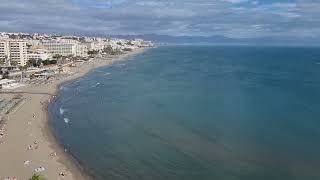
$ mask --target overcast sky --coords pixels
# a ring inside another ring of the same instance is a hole
[[[320,0],[1,0],[0,5],[0,31],[42,32],[64,34],[102,35],[129,34],[133,35],[140,34],[149,34],[203,36],[220,35],[233,38],[278,37],[292,37],[320,39]]]

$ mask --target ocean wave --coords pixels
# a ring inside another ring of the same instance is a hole
[[[61,115],[63,115],[65,111],[63,108],[60,108],[59,110]]]
[[[105,73],[104,75],[110,75],[112,73],[107,72],[109,73]]]
[[[70,119],[66,118],[64,118],[65,123],[68,124],[70,121]]]
[[[125,66],[127,64],[121,63],[123,64],[118,64],[114,66]]]
[[[102,83],[97,82],[99,83],[95,83],[97,84],[91,86],[92,88],[96,87]]]

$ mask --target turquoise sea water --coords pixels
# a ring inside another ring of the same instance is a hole
[[[49,108],[53,121],[53,127],[57,136],[69,151],[96,179],[125,180],[250,180],[307,180],[320,179],[320,48],[223,47],[205,46],[173,46],[152,49],[134,58],[108,67],[97,69],[81,79],[65,85],[61,88],[59,97]]]

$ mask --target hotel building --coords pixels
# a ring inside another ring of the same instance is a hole
[[[54,41],[48,41],[46,42],[42,42],[42,45],[49,51],[47,52],[54,55],[58,55],[67,56],[72,55],[76,53],[76,48],[74,43],[69,43]]]
[[[59,54],[57,55],[67,56],[71,55],[76,56],[86,56],[88,51],[88,50],[87,46],[83,45],[70,41],[69,42],[65,41],[45,41],[47,42],[42,42],[43,47],[47,49],[50,54],[54,55]]]

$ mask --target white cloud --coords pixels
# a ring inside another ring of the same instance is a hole
[[[278,36],[306,37],[309,33],[320,40],[320,32],[316,32],[320,27],[320,2],[309,0],[299,0],[295,2],[289,2],[264,0],[170,0],[75,0],[48,0],[44,4],[42,0],[1,0],[0,7],[0,23],[1,31],[21,31],[80,34],[97,34],[101,35],[114,34],[156,34],[179,35],[218,35],[232,37],[255,37]]]

